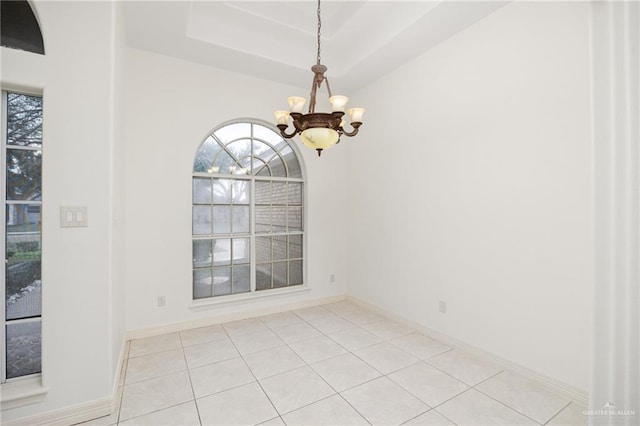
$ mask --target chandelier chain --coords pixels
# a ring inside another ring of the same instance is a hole
[[[317,64],[320,65],[321,63],[321,13],[321,9],[320,0],[318,0],[317,15],[318,24],[317,27]]]

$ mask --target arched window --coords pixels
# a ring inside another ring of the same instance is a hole
[[[27,1],[2,1],[0,4],[0,44],[5,47],[27,51],[45,55],[43,39],[39,25],[31,7]]]
[[[192,218],[193,250],[193,298],[198,299],[303,285],[303,228],[304,182],[301,164],[294,150],[270,125],[252,120],[223,124],[204,140],[197,152],[193,170],[193,214]]]

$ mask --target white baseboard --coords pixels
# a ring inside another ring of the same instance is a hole
[[[510,361],[506,360],[486,351],[436,331],[372,304],[352,296],[348,296],[347,300],[359,305],[367,308],[379,314],[416,330],[428,337],[435,339],[452,347],[461,349],[471,354],[488,359],[508,370],[513,371],[560,397],[570,400],[583,407],[588,407],[588,393],[582,390]]]
[[[122,343],[120,352],[116,371],[114,377],[114,381],[112,390],[111,405],[111,413],[115,412],[119,407],[120,402],[121,398],[122,386],[124,386],[125,373],[126,369],[126,363],[128,358],[130,343],[125,337]]]
[[[66,426],[108,415],[111,413],[112,398],[104,398],[68,407],[14,420],[2,424],[6,426]]]
[[[186,330],[188,329],[208,326],[226,322],[239,320],[294,310],[307,308],[323,304],[341,301],[346,299],[346,295],[333,296],[309,300],[273,307],[236,313],[220,315],[213,315],[209,317],[193,320],[179,322],[158,326],[135,329],[127,331],[125,340],[137,339]]]

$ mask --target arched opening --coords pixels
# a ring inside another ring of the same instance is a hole
[[[4,47],[26,51],[44,55],[45,53],[42,34],[37,20],[33,11],[30,5],[27,1],[2,1],[0,4],[0,44]]]
[[[304,182],[301,164],[292,146],[267,124],[245,120],[223,124],[204,140],[197,152],[193,170],[193,298],[198,299],[303,285],[303,231]]]

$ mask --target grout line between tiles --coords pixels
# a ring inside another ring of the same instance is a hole
[[[371,422],[359,411],[339,392],[318,373],[308,362],[301,357],[297,353],[289,344],[285,343],[285,345],[299,357],[305,365],[307,367],[331,388],[335,393],[319,400],[306,405],[295,409],[290,412],[296,411],[331,397],[337,395],[346,403],[359,415],[368,423],[371,425]],[[320,330],[318,330],[321,334],[328,338],[333,342],[347,351],[347,353],[353,353],[338,343],[332,340],[328,335],[324,333]],[[336,358],[345,354],[343,353],[317,362],[322,362],[332,358]],[[301,319],[312,327],[314,326],[302,318]],[[298,368],[303,368],[302,366]],[[283,414],[288,414],[287,412]]]
[[[193,397],[193,402],[195,406],[196,411],[200,425],[202,425],[202,421],[198,405],[196,401],[195,390],[193,386],[193,384],[191,376],[191,371],[189,368],[187,361],[181,334],[179,332],[178,335],[181,345],[183,357],[185,364],[187,368],[187,374]]]
[[[238,349],[232,339],[225,327],[223,326],[224,331],[228,334],[229,339],[241,358],[246,367],[254,378],[254,379],[273,408],[280,418],[284,421],[281,417],[280,413],[267,393],[260,382],[255,375]],[[257,318],[260,323],[266,326],[263,321]]]
[[[477,388],[477,386],[503,373],[506,370],[502,370],[502,371],[476,384],[472,388],[478,392],[510,409],[531,420],[535,423],[541,425],[546,423],[541,423],[522,412],[518,410],[514,407],[512,407],[501,401],[497,399],[491,395],[486,393],[480,389]],[[559,412],[554,415],[554,417],[559,413]]]
[[[566,405],[546,422],[543,424],[546,425],[548,424],[570,405],[574,402],[571,401]]]
[[[543,424],[534,419],[510,406],[503,402],[498,400],[490,395],[486,394],[478,389],[474,388],[473,387],[474,390],[491,399],[495,401],[514,412],[532,421],[537,425],[541,425]]]
[[[496,373],[485,379],[475,385],[471,385],[456,377],[441,368],[440,367],[429,362],[432,359],[450,352],[456,349],[452,348],[446,351],[432,356],[421,361],[426,363],[433,368],[438,370],[448,376],[462,383],[471,388],[501,373],[506,370],[501,370]]]
[[[431,408],[429,408],[429,409],[401,423],[400,426],[405,425],[411,421],[431,411],[435,411]],[[428,403],[427,406],[429,406]]]

